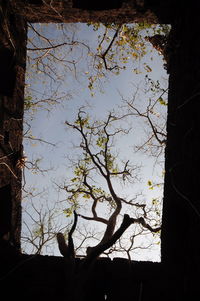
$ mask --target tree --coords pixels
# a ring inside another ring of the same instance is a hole
[[[35,56],[29,59],[35,59],[39,74],[41,71],[40,66],[44,66],[42,72],[46,72],[48,63],[51,67],[52,61],[49,64],[45,57],[49,57],[55,59],[57,54],[53,51],[67,45],[71,47],[82,46],[86,49],[93,61],[91,72],[96,72],[95,79],[90,74],[86,74],[89,80],[89,89],[93,92],[95,82],[106,76],[106,72],[119,73],[120,69],[124,69],[125,65],[120,66],[120,64],[126,64],[131,51],[137,51],[131,56],[135,59],[139,59],[145,52],[144,36],[137,34],[144,29],[145,25],[131,26],[124,25],[120,26],[107,24],[104,28],[104,32],[99,37],[99,41],[96,53],[92,52],[91,48],[84,43],[72,40],[64,43],[51,44],[53,42],[43,36],[44,41],[49,44],[49,47],[35,47],[35,49],[28,48],[32,52],[43,51],[46,55]],[[116,156],[110,153],[112,146],[111,140],[114,140],[116,136],[124,132],[124,134],[130,130],[122,129],[114,131],[111,135],[101,129],[104,125],[106,131],[113,123],[134,115],[144,118],[148,121],[152,132],[152,136],[150,140],[154,137],[160,143],[158,136],[160,135],[156,129],[155,123],[151,122],[150,114],[153,117],[154,111],[155,103],[149,102],[146,113],[142,114],[133,104],[131,101],[125,101],[128,108],[124,116],[120,117],[109,115],[106,121],[95,124],[90,129],[86,127],[90,132],[85,136],[97,136],[99,140],[97,141],[96,147],[99,147],[99,157],[97,156],[101,166],[103,158],[102,151],[106,155],[103,161],[107,162],[108,173],[114,182],[119,177],[124,184],[127,180],[131,180],[130,163],[127,161],[122,164],[120,171],[117,170],[118,166],[115,166]],[[122,200],[117,201],[119,198],[116,193],[114,199],[110,189],[107,193],[104,189],[98,187],[94,187],[88,184],[88,176],[83,177],[83,165],[87,169],[93,161],[89,158],[87,153],[83,153],[83,158],[75,168],[75,176],[80,173],[79,178],[79,182],[83,181],[88,185],[87,193],[83,194],[84,198],[93,200],[93,218],[83,215],[82,218],[86,220],[91,219],[95,220],[99,219],[96,210],[97,203],[108,204],[111,211],[114,210],[110,217],[101,221],[107,228],[111,217],[112,223],[112,229],[109,228],[111,238],[116,225],[116,218],[120,219]],[[130,258],[130,250],[132,250],[134,238],[144,232],[140,229],[146,228],[153,229],[153,227],[141,219],[138,222],[138,228],[131,237],[131,243],[125,247],[120,236],[119,245],[113,248],[113,250],[123,250]],[[155,209],[157,222],[159,219],[159,203],[156,199],[152,201],[152,208],[147,208],[145,204],[134,203],[129,200],[124,199],[123,203],[136,208],[136,213],[145,216]],[[71,206],[64,211],[68,215],[72,213],[78,203],[78,199],[81,195],[81,191],[70,191],[71,184],[65,189],[73,194],[68,198],[71,199]],[[42,105],[46,101],[40,100],[33,103],[30,95],[28,95],[29,106],[27,104],[27,109],[33,108]],[[105,178],[96,165],[89,169],[92,174],[97,171]],[[76,123],[71,127],[77,126],[76,130],[78,131],[78,123],[83,121],[79,113]],[[162,93],[167,91],[162,91],[161,95],[156,101],[156,103],[165,104],[162,98]],[[101,26],[98,24],[92,24],[94,30],[98,30]],[[135,49],[139,40],[143,41],[139,48]],[[152,81],[150,87],[156,89],[156,84]],[[77,184],[78,178],[74,177],[72,183]],[[38,139],[28,134],[28,138]],[[49,76],[53,81],[52,74],[50,71]],[[112,33],[112,38],[108,38],[110,33]],[[81,145],[81,149],[85,148],[87,146]],[[157,90],[159,90],[159,83],[157,83]],[[95,205],[95,198],[99,200]],[[103,67],[97,68],[100,63]],[[54,55],[49,55],[52,50]],[[109,63],[113,67],[107,67]],[[89,122],[86,117],[85,123]],[[147,217],[152,220],[154,217]],[[55,96],[51,98],[55,101]],[[61,28],[64,33],[63,26]],[[149,77],[147,81],[151,81]],[[80,184],[79,188],[83,188]],[[91,196],[89,194],[91,188]],[[50,103],[47,100],[47,105]],[[107,150],[102,150],[106,147]],[[144,67],[148,69],[147,65]],[[152,189],[153,183],[150,187]],[[116,56],[120,53],[119,57]],[[162,135],[164,136],[164,130]]]
[[[85,202],[91,201],[91,210],[92,216],[87,216],[83,214],[77,214],[84,219],[103,223],[106,227],[103,237],[98,245],[101,246],[111,241],[114,234],[117,221],[123,210],[124,205],[131,207],[134,213],[134,218],[129,218],[126,215],[127,229],[130,224],[138,223],[142,227],[149,230],[154,233],[160,231],[160,222],[157,216],[152,214],[156,207],[156,202],[154,202],[155,208],[150,210],[147,205],[138,202],[136,194],[133,199],[126,199],[118,195],[116,188],[116,179],[119,179],[125,186],[126,182],[133,184],[136,180],[139,167],[131,164],[129,160],[125,162],[119,160],[114,147],[116,138],[122,134],[127,134],[129,130],[116,126],[125,116],[118,116],[114,113],[110,113],[105,121],[89,121],[89,116],[80,108],[76,120],[73,124],[66,121],[66,125],[76,131],[80,134],[80,147],[82,151],[82,157],[78,161],[74,168],[74,176],[67,185],[63,187],[67,193],[67,197],[70,207],[66,209],[66,213],[70,215],[73,211],[81,207],[81,200],[85,200],[82,204],[83,208]],[[105,203],[109,208],[110,214],[108,218],[104,218],[97,213],[97,208]],[[100,187],[95,184],[102,183]],[[121,234],[126,230],[126,226],[121,233]],[[152,216],[148,216],[149,210]],[[105,185],[101,182],[105,181]]]
[[[149,24],[145,22],[141,23],[127,24],[114,24],[90,23],[86,23],[91,34],[99,37],[94,42],[82,40],[78,33],[80,29],[78,25],[74,24],[58,24],[54,26],[37,25],[29,24],[28,55],[27,61],[29,70],[30,67],[36,71],[34,78],[37,82],[42,81],[48,84],[53,93],[52,98],[44,101],[40,101],[41,105],[45,103],[55,103],[62,99],[69,99],[70,95],[69,91],[64,95],[59,95],[58,88],[67,83],[65,80],[65,71],[72,73],[76,80],[85,84],[87,77],[88,87],[93,95],[96,89],[103,89],[103,82],[109,78],[108,74],[119,75],[121,71],[127,69],[127,63],[132,61],[135,66],[133,70],[137,73],[140,72],[136,65],[145,55],[147,51],[147,40],[162,54],[166,44],[170,28],[168,25],[161,25]],[[152,69],[145,63],[143,68],[148,72]],[[30,99],[32,86],[28,91],[29,99]],[[34,75],[28,72],[27,78]],[[28,105],[32,105],[29,100]],[[46,76],[45,81],[43,75]]]

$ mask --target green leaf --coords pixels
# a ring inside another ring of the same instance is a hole
[[[152,200],[152,205],[158,205],[159,203],[159,201],[155,198],[153,199]]]
[[[66,216],[66,217],[70,217],[71,216],[73,212],[73,208],[72,207],[70,208],[64,209],[63,212]]]
[[[85,194],[84,193],[83,198],[88,199],[90,199],[90,195],[89,194]]]
[[[165,100],[161,97],[157,100],[159,101],[161,105],[165,105],[166,107],[167,104]]]
[[[77,179],[79,178],[75,177],[71,179],[71,183],[72,181],[73,183],[79,180]]]

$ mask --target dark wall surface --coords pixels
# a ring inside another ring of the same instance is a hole
[[[20,249],[21,221],[21,182],[22,172],[18,164],[23,156],[23,148],[22,144],[23,130],[24,87],[25,81],[26,53],[26,40],[27,30],[26,21],[20,16],[14,13],[11,6],[11,1],[0,1],[0,76],[0,162],[0,207],[1,213],[0,230],[1,236],[8,237],[15,247]]]
[[[164,271],[164,265],[159,263],[145,262],[131,262],[125,259],[117,258],[112,261],[106,258],[102,258],[96,261],[89,275],[88,280],[84,287],[84,294],[81,295],[83,301],[104,300],[153,300],[157,301],[164,300],[177,300],[172,298],[178,289],[178,281],[175,274],[168,275]],[[20,298],[20,300],[56,300],[61,299],[67,300],[72,288],[66,278],[67,269],[64,258],[60,257],[21,255],[15,255],[15,259],[9,262],[9,269],[7,269],[8,262],[1,262],[1,283],[2,293],[5,292],[7,297],[11,297]],[[77,259],[77,266],[80,265],[81,260]],[[168,279],[173,277],[174,281],[172,282]],[[3,268],[5,265],[5,271]]]

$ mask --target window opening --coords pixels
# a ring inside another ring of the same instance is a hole
[[[73,221],[74,208],[78,215],[78,224],[73,236],[78,257],[84,256],[87,248],[97,245],[101,240],[105,231],[107,222],[113,213],[118,211],[115,232],[120,226],[125,213],[136,220],[116,242],[101,255],[111,257],[124,257],[134,260],[145,260],[160,261],[160,237],[164,168],[164,150],[166,139],[166,123],[168,78],[163,53],[169,29],[169,25],[127,24],[120,25],[95,23],[85,24],[29,24],[27,55],[24,130],[24,147],[25,155],[23,177],[23,212],[22,247],[24,252],[53,255],[60,255],[56,242],[56,233],[61,232],[67,237]]]

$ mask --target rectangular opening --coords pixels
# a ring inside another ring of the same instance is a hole
[[[84,256],[88,247],[95,246],[101,241],[110,218],[115,211],[117,217],[115,231],[120,227],[124,214],[128,214],[134,221],[117,242],[101,255],[111,257],[123,257],[135,260],[160,261],[160,229],[161,225],[164,172],[164,150],[166,139],[166,129],[168,78],[164,54],[165,46],[170,28],[166,25],[132,24],[117,25],[113,24],[104,25],[99,23],[42,24],[29,24],[27,51],[27,61],[24,130],[24,147],[26,159],[25,163],[23,187],[23,213],[22,246],[24,252],[52,255],[60,255],[55,238],[58,231],[67,235],[73,221],[73,210],[75,209],[79,216],[74,238],[77,256]]]

